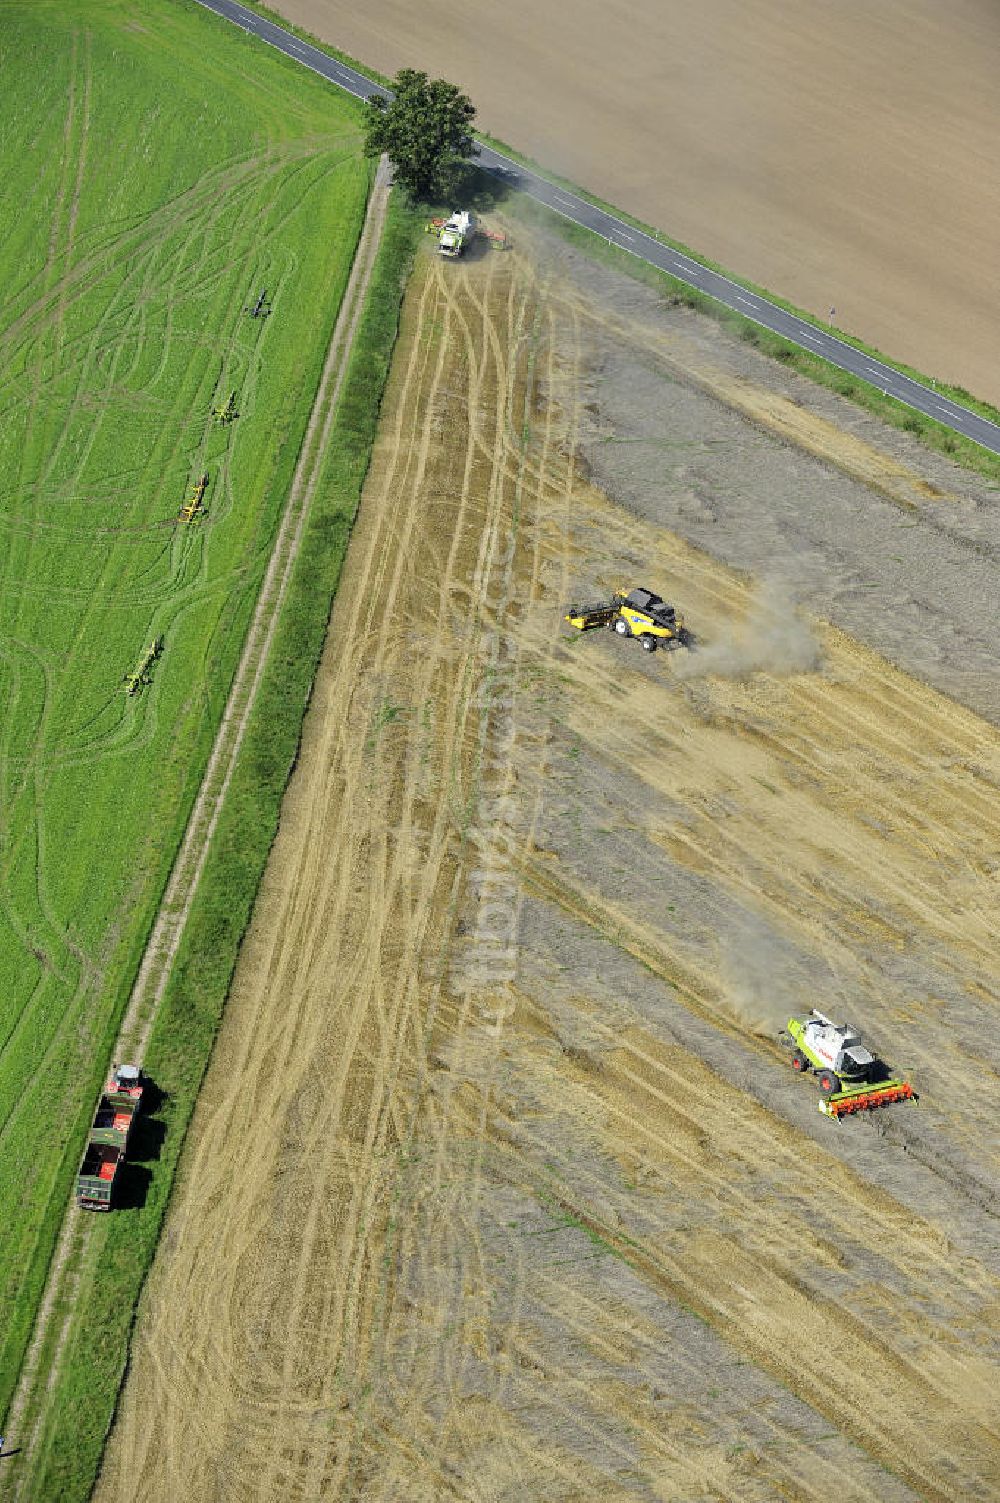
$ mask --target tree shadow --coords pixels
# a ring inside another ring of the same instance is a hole
[[[139,1163],[154,1163],[160,1158],[166,1134],[166,1123],[160,1119],[142,1116],[137,1121],[130,1136],[128,1146],[128,1161]]]
[[[455,169],[451,186],[453,194],[458,195],[456,202],[479,213],[487,213],[497,210],[516,189],[516,174],[511,173],[501,177],[485,170],[473,160]]]
[[[136,1119],[129,1137],[126,1161],[120,1168],[115,1187],[114,1210],[138,1210],[145,1205],[152,1179],[152,1169],[148,1167],[160,1159],[167,1132],[167,1124],[159,1114],[169,1098],[167,1093],[148,1079],[144,1081],[142,1108]]]
[[[490,213],[501,207],[516,189],[517,177],[513,172],[503,178],[485,170],[474,161],[457,164],[449,174],[443,199],[420,198],[400,182],[399,187],[410,204],[431,217],[449,213],[458,209],[470,209],[479,214]]]
[[[143,1075],[142,1109],[139,1115],[139,1120],[145,1117],[154,1117],[169,1099],[169,1094],[147,1076]]]
[[[160,1113],[170,1097],[156,1083],[146,1079],[144,1085],[141,1110],[136,1118],[129,1138],[127,1160],[136,1163],[152,1163],[159,1159],[166,1134],[166,1124]]]

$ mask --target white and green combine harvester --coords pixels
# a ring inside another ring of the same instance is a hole
[[[459,211],[453,213],[439,230],[439,253],[445,257],[454,258],[460,257],[477,233],[476,217],[469,211]]]
[[[791,1067],[799,1073],[816,1072],[822,1094],[819,1104],[820,1112],[833,1118],[913,1098],[914,1092],[907,1081],[892,1078],[884,1064],[865,1047],[856,1031],[847,1024],[838,1025],[819,1011],[813,1010],[807,1018],[790,1018],[780,1037],[781,1042],[792,1051]]]

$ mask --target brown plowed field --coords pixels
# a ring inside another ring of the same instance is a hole
[[[996,1044],[1000,735],[993,726],[648,517],[612,504],[582,473],[578,454],[596,424],[592,367],[609,315],[521,252],[453,265],[423,256],[409,293],[374,458],[294,781],[192,1133],[135,1341],[132,1367],[96,1496],[100,1500],[511,1500],[952,1500],[995,1496],[1000,1467]],[[814,1083],[793,1078],[773,1033],[790,1009],[811,1000],[852,1017],[920,1090],[920,1103],[837,1125],[818,1115]],[[605,631],[569,641],[558,629],[565,601],[627,581],[652,585],[683,606],[700,650],[649,657]],[[800,501],[821,510],[843,478],[829,456],[808,462]],[[668,390],[719,415],[704,366],[684,387],[674,344]],[[725,410],[777,459],[802,461],[787,445]],[[855,437],[844,463],[857,486]]]
[[[963,385],[984,399],[1000,404],[1000,313],[995,284],[1000,225],[1000,154],[995,151],[1000,43],[1000,10],[994,0],[837,0],[836,4],[810,5],[794,0],[633,0],[540,4],[535,0],[417,0],[273,0],[280,13],[388,76],[407,65],[456,81],[476,102],[482,127],[547,167],[793,303],[842,328],[934,377]]]

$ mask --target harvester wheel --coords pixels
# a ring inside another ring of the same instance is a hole
[[[819,1083],[821,1091],[826,1095],[832,1095],[841,1089],[840,1082],[836,1074],[829,1070],[825,1069],[819,1073]]]
[[[808,1061],[801,1051],[796,1050],[792,1056],[791,1063],[793,1070],[798,1073],[806,1073],[808,1070]]]
[[[655,638],[651,635],[647,633],[640,636],[640,643],[644,651],[648,653],[652,653],[656,651],[657,645]]]
[[[619,616],[614,622],[614,629],[616,633],[622,636],[631,636],[631,631],[627,622],[623,617]]]

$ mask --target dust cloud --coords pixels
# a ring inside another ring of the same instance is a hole
[[[725,635],[700,647],[691,655],[675,659],[676,672],[683,678],[713,674],[735,678],[758,670],[777,674],[808,671],[816,667],[819,659],[819,644],[810,625],[800,613],[788,585],[778,580],[764,580],[754,586],[746,616]]]
[[[795,977],[792,958],[780,939],[761,917],[747,915],[721,938],[719,972],[723,984],[722,1003],[752,1034],[773,1038],[802,1005],[802,982]]]

